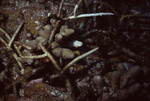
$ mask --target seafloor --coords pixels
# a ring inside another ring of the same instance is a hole
[[[150,101],[150,0],[0,0],[0,101]],[[112,15],[93,16],[102,12],[111,14]],[[78,18],[81,14],[86,14],[82,18]],[[90,14],[94,15],[89,17],[85,16]]]

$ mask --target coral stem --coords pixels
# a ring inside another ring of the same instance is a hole
[[[59,72],[61,69],[57,62],[56,61],[53,57],[46,49],[42,44],[41,42],[40,44],[39,44],[43,52],[47,55],[54,65]]]
[[[15,39],[17,35],[22,27],[24,23],[23,21],[19,26],[15,32],[8,45],[10,48]]]
[[[96,48],[91,50],[77,57],[65,66],[61,72],[62,73],[65,71],[72,65],[78,61],[91,54],[99,49],[98,47]]]
[[[43,55],[31,56],[21,56],[20,58],[33,59],[38,59],[43,58],[47,56],[46,54],[41,54]]]

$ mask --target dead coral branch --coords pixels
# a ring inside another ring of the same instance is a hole
[[[77,57],[65,66],[61,72],[62,73],[65,71],[72,65],[78,61],[91,54],[99,49],[98,47],[96,48],[95,48]]]
[[[57,70],[60,71],[61,69],[57,62],[56,61],[53,57],[46,49],[42,44],[43,43],[39,43],[40,46],[43,52],[47,55],[54,65]]]
[[[22,56],[19,58],[26,59],[39,59],[43,58],[47,56],[46,54],[41,54],[43,55],[31,56]]]
[[[17,35],[22,27],[24,23],[23,21],[19,26],[15,32],[8,45],[9,45],[10,48],[15,39]]]

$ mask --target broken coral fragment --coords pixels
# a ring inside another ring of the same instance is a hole
[[[67,28],[69,27],[65,25],[63,25],[60,30],[60,32],[55,35],[55,41],[60,41],[65,37],[67,37],[71,35],[75,32],[74,29]]]
[[[70,59],[74,58],[75,55],[74,54],[72,50],[65,48],[63,48],[62,53],[63,60],[64,59]]]
[[[59,45],[58,43],[54,41],[53,43],[52,41],[51,48],[54,49],[56,48],[60,46]]]
[[[52,50],[53,54],[54,54],[58,57],[61,57],[62,48],[58,47],[59,48],[54,48],[56,49]]]
[[[38,31],[39,35],[43,37],[44,39],[48,39],[50,35],[52,29],[50,25],[48,24],[44,26],[43,29],[41,29]]]
[[[28,45],[31,47],[33,48],[31,49],[36,49],[34,48],[39,49],[40,49],[38,44],[42,42],[45,42],[43,44],[45,45],[46,44],[49,37],[52,29],[50,25],[48,24],[44,26],[42,30],[41,28],[38,32],[39,35],[41,35],[35,38],[37,39],[31,40],[27,40],[26,43]]]
[[[60,30],[60,34],[67,37],[71,35],[75,32],[74,29],[67,28],[69,27],[65,25],[63,25]]]
[[[56,34],[55,37],[55,41],[59,41],[63,39],[63,36],[60,34]]]
[[[59,48],[54,48],[56,49],[52,50],[53,54],[54,54],[58,57],[62,57],[64,59],[70,59],[74,58],[75,55],[73,51],[69,49],[65,48],[63,48],[57,47]]]

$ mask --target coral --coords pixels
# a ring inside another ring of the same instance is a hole
[[[138,67],[140,66],[133,66],[131,69],[127,70],[126,71],[123,67],[121,70],[119,66],[118,70],[111,72],[109,72],[102,76],[100,75],[95,75],[92,77],[89,74],[89,77],[86,77],[77,84],[81,92],[84,92],[85,90],[83,88],[85,85],[89,85],[93,86],[90,88],[87,86],[90,92],[92,89],[92,93],[95,94],[96,91],[97,93],[96,95],[91,95],[89,96],[94,96],[98,99],[102,101],[111,101],[122,100],[127,98],[131,96],[133,96],[138,93],[141,89],[142,85],[139,83],[138,82],[139,79],[136,78],[140,75],[141,75],[142,70]],[[84,97],[82,96],[79,101],[84,99]],[[89,79],[88,81],[87,79],[87,78],[92,78],[91,80]],[[83,83],[82,85],[83,81],[84,83],[84,85],[83,87]],[[85,82],[84,82],[85,81],[86,79],[87,81]],[[117,65],[120,66],[120,65],[121,64]],[[122,85],[123,83],[123,87]]]
[[[46,44],[50,35],[51,31],[52,30],[50,25],[46,25],[42,28],[44,29],[41,29],[37,32],[39,36],[37,37],[35,38],[37,39],[31,40],[26,40],[26,44],[30,46],[31,47],[33,48],[31,49],[39,49],[38,45],[39,47],[39,43],[44,42],[46,43],[44,44]]]

